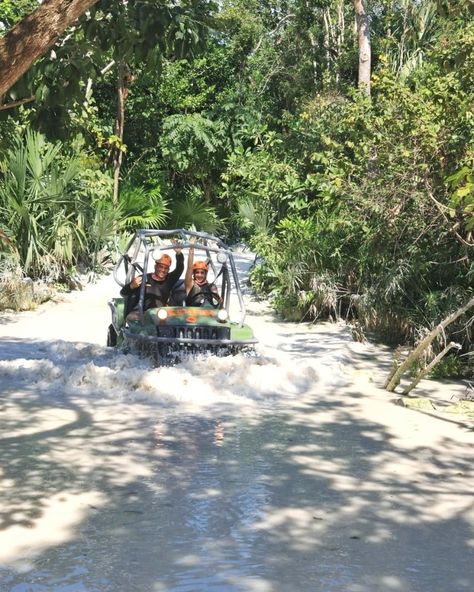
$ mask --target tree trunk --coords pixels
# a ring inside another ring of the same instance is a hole
[[[89,8],[98,0],[44,0],[38,8],[19,22],[6,36],[0,39],[0,97],[5,94],[39,57],[43,56],[54,44],[66,29],[71,25]]]
[[[358,85],[361,90],[370,96],[371,91],[370,87],[371,69],[371,49],[370,36],[369,19],[365,9],[363,0],[354,0],[354,5],[356,17],[359,52],[359,62]]]
[[[338,79],[339,81],[340,61],[340,57],[342,53],[342,49],[344,44],[345,30],[344,7],[344,0],[341,0],[337,8],[338,20],[338,30],[336,42],[337,46],[338,72]]]
[[[128,94],[128,85],[133,82],[133,77],[128,66],[125,62],[120,61],[118,65],[117,92],[117,106],[115,126],[116,145],[112,148],[112,162],[114,175],[113,190],[113,204],[117,207],[119,200],[119,195],[120,175],[124,152],[123,138],[124,132],[125,105]]]
[[[330,52],[331,42],[331,30],[330,15],[329,8],[325,9],[327,10],[323,10],[324,34],[324,44],[326,56],[326,67],[327,75],[329,76],[331,69],[331,56]]]
[[[425,350],[434,340],[439,334],[443,332],[445,328],[472,307],[474,306],[474,296],[468,303],[447,317],[425,337],[407,357],[403,363],[393,368],[385,383],[384,388],[390,392],[393,392],[398,385],[403,374],[407,370],[418,360]]]
[[[318,64],[316,59],[317,45],[315,37],[313,33],[310,30],[308,33],[311,49],[312,54],[311,55],[312,72],[313,78],[313,82],[315,89],[317,86],[318,79],[317,70]]]

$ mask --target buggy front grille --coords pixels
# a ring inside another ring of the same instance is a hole
[[[230,328],[225,326],[221,327],[211,326],[200,326],[188,327],[176,325],[169,325],[165,326],[157,326],[157,336],[161,338],[167,338],[171,340],[204,340],[207,342],[217,340],[226,340],[230,339]]]

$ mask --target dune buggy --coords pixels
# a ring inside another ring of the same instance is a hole
[[[109,301],[112,317],[107,336],[107,345],[120,347],[141,354],[151,355],[160,362],[178,358],[184,353],[209,352],[219,354],[230,354],[251,348],[257,341],[251,328],[245,324],[245,306],[233,253],[219,238],[203,232],[174,229],[170,230],[141,230],[137,231],[118,260],[114,268],[114,279],[121,287],[131,282],[136,275],[145,275],[153,269],[154,261],[165,252],[174,258],[174,247],[179,246],[186,257],[190,247],[194,247],[195,259],[205,259],[209,266],[208,281],[214,283],[220,296],[220,306],[192,307],[186,306],[184,280],[180,278],[172,288],[167,306],[144,309],[146,282],[141,283],[139,295],[137,320],[126,320],[127,297],[116,297]]]

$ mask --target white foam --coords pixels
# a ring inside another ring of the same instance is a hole
[[[69,297],[66,302],[46,307],[39,311],[16,315],[13,321],[0,325],[0,337],[5,337],[4,360],[0,362],[0,377],[2,384],[10,388],[24,382],[35,385],[42,393],[55,397],[82,395],[92,399],[116,399],[126,402],[141,401],[155,405],[182,405],[200,407],[217,404],[258,406],[275,405],[289,397],[299,397],[325,385],[335,385],[344,381],[344,356],[347,351],[344,334],[335,330],[332,341],[326,340],[312,328],[296,324],[275,323],[266,304],[252,303],[253,313],[248,320],[260,341],[256,356],[237,355],[224,357],[206,356],[186,358],[177,366],[156,368],[151,361],[104,346],[107,327],[110,322],[110,312],[105,302],[119,290],[110,277]],[[236,258],[239,271],[244,275],[254,256],[243,254]]]

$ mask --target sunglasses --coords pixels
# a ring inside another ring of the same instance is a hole
[[[169,267],[165,265],[161,264],[155,264],[155,269],[160,269],[166,271],[170,268]]]

